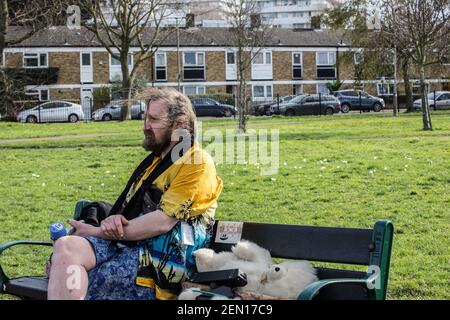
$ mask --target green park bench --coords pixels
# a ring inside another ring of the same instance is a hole
[[[316,299],[333,300],[384,300],[386,296],[393,236],[393,224],[386,220],[379,220],[375,224],[373,229],[363,229],[291,225],[245,222],[240,225],[241,238],[252,241],[269,250],[273,258],[304,260],[329,263],[367,266],[367,272],[351,270],[316,267],[319,280],[308,286],[297,299],[306,300]],[[23,299],[47,299],[47,292],[48,278],[44,276],[24,276],[16,278],[8,278],[0,265],[0,293],[4,293],[14,295]],[[227,250],[231,250],[232,244],[222,243],[216,236],[218,225],[224,222],[216,221],[210,247],[217,252]],[[5,250],[17,245],[29,245],[52,246],[52,242],[20,241],[14,241],[0,246],[0,257]]]

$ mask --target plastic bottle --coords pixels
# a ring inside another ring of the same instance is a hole
[[[68,232],[63,224],[59,222],[55,222],[50,225],[50,239],[53,241],[55,241],[61,237],[65,236],[69,233]]]

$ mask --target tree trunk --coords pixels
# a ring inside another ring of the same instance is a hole
[[[239,88],[239,109],[238,107],[239,113],[239,119],[238,132],[243,133],[247,132],[246,131],[246,118],[245,114],[246,104],[246,94],[245,89],[246,83],[244,78],[243,77],[242,73],[240,77]]]
[[[1,0],[0,17],[0,54],[3,58],[3,53],[6,46],[6,37],[8,22],[8,5],[7,0]],[[8,104],[5,100],[8,98],[7,91],[7,76],[5,71],[1,69],[0,84],[0,91],[2,91],[3,97],[0,103],[0,114],[5,113],[6,116],[8,112]],[[5,67],[7,62],[4,62]]]
[[[406,102],[406,106],[407,112],[412,112],[414,111],[413,102],[412,89],[410,81],[409,72],[409,61],[408,59],[404,59],[402,65],[403,77],[405,90]]]
[[[246,96],[246,87],[244,62],[243,51],[241,47],[238,50],[238,62],[237,60],[239,71],[239,82],[238,99],[239,103],[238,110],[238,132],[242,133],[246,133],[246,103],[247,105]]]
[[[0,17],[0,53],[3,57],[3,52],[6,46],[6,36],[8,25],[8,19],[9,21],[8,14],[8,4],[7,0],[1,0]]]
[[[121,95],[122,99],[127,102],[122,107],[121,120],[131,120],[131,100],[133,79],[130,76],[128,64],[128,52],[122,52],[121,59],[122,82]]]
[[[428,103],[426,87],[425,82],[425,70],[424,63],[421,63],[419,67],[420,69],[420,82],[421,92],[422,106],[423,126],[423,130],[432,130],[432,125],[431,120]]]

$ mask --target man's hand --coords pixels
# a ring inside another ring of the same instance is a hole
[[[129,222],[124,216],[120,215],[112,215],[105,219],[101,222],[101,230],[103,234],[111,238],[118,240],[123,239],[124,235],[124,230],[123,226],[127,226]]]
[[[68,222],[75,230],[76,231],[72,235],[84,237],[87,236],[97,236],[98,233],[97,228],[91,225],[78,221],[71,219],[72,220],[67,220],[67,224]]]

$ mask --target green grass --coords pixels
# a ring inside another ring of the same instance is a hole
[[[387,115],[364,114],[347,116],[252,119],[249,123],[249,129],[280,129],[280,168],[277,175],[262,176],[257,165],[217,164],[218,173],[224,181],[224,188],[216,215],[218,219],[223,219],[341,227],[371,228],[377,219],[389,219],[393,221],[395,230],[388,295],[389,299],[450,299],[448,264],[450,260],[448,231],[450,219],[450,112],[433,113],[434,132],[421,131],[421,118],[419,114],[403,115],[395,119]],[[113,202],[120,192],[133,168],[146,155],[141,146],[141,121],[124,122],[36,125],[9,123],[0,123],[0,139],[58,136],[92,133],[120,133],[119,135],[16,142],[0,142],[0,243],[18,239],[47,240],[49,223],[70,219],[76,201],[82,198]],[[7,265],[6,272],[11,275],[41,274],[50,248],[19,248],[3,255],[1,260]],[[202,125],[207,129],[229,130],[227,134],[233,134],[234,121],[221,119],[204,121]]]

